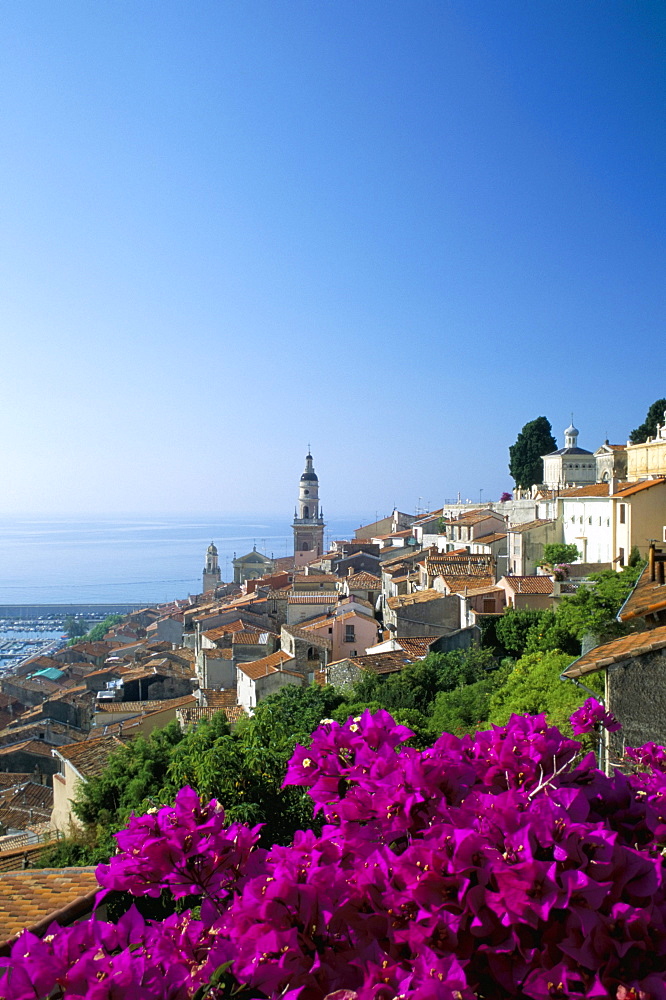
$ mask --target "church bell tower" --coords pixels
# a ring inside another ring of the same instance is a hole
[[[296,509],[293,525],[294,539],[294,558],[296,567],[302,566],[324,553],[324,523],[319,502],[319,487],[318,478],[314,470],[312,456],[308,450],[305,468],[300,478],[298,505]]]
[[[208,593],[215,590],[216,586],[221,583],[221,573],[218,562],[218,550],[212,541],[207,550],[205,564],[203,572],[203,594]]]

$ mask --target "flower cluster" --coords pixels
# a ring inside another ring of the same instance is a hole
[[[610,711],[605,710],[595,697],[589,697],[581,708],[574,712],[570,719],[574,735],[582,735],[592,731],[600,725],[610,732],[615,732],[621,729],[621,725]]]
[[[0,997],[22,1000],[58,996],[91,1000],[183,1000],[210,983],[209,997],[229,995],[217,970],[227,966],[234,988],[246,987],[245,997],[294,1000],[470,1000],[474,998],[666,1000],[666,885],[662,852],[666,843],[666,776],[663,750],[650,746],[632,752],[642,771],[604,775],[577,742],[566,738],[542,717],[513,717],[507,726],[460,738],[444,734],[426,751],[406,747],[410,732],[382,711],[339,723],[327,721],[314,733],[310,747],[296,747],[284,783],[306,787],[324,821],[321,835],[303,830],[288,847],[256,848],[257,830],[224,825],[223,812],[214,801],[203,807],[191,789],[180,791],[175,808],[137,819],[118,838],[120,853],[98,872],[101,885],[143,895],[169,888],[175,896],[196,893],[203,903],[196,919],[190,911],[161,922],[144,921],[133,909],[114,926],[98,921],[50,931],[42,942],[25,932],[13,949],[0,984]],[[592,705],[584,718],[605,723]]]

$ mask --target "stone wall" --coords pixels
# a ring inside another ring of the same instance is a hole
[[[610,747],[612,756],[621,754],[623,746],[639,746],[647,742],[666,744],[666,648],[637,657],[627,659],[607,667],[608,707],[624,727],[619,733],[610,735]]]

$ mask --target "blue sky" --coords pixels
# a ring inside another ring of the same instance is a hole
[[[306,445],[311,441],[325,513],[366,515],[457,496],[488,499],[511,487],[507,451],[523,424],[542,413],[551,420],[559,445],[572,410],[583,448],[625,440],[654,399],[664,395],[666,8],[661,2],[442,0],[301,0],[222,2],[28,0],[4,5],[0,34],[0,327],[3,345],[1,512],[291,512]]]

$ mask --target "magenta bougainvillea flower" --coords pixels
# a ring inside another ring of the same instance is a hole
[[[613,714],[605,709],[594,697],[589,697],[582,707],[572,714],[571,721],[572,729],[575,735],[583,735],[593,730],[599,724],[610,732],[619,731],[622,727]]]
[[[257,848],[258,829],[227,823],[217,801],[202,804],[193,789],[182,789],[173,805],[133,819],[117,837],[119,853],[97,871],[102,890],[123,889],[138,897],[169,891],[176,899],[194,895],[200,906],[159,921],[144,920],[133,907],[115,924],[90,919],[68,928],[53,926],[42,940],[25,931],[1,963],[0,998],[7,1000],[135,1000],[214,1000],[242,990],[243,1000],[566,1000],[666,1000],[666,752],[653,744],[630,751],[627,768],[605,775],[580,745],[549,726],[544,716],[513,717],[506,726],[460,738],[445,734],[423,752],[404,745],[411,733],[382,711],[342,723],[326,722],[314,733],[309,747],[296,747],[284,783],[306,787],[323,819],[322,832],[300,831],[289,846]],[[582,731],[616,722],[592,699],[577,713]]]

